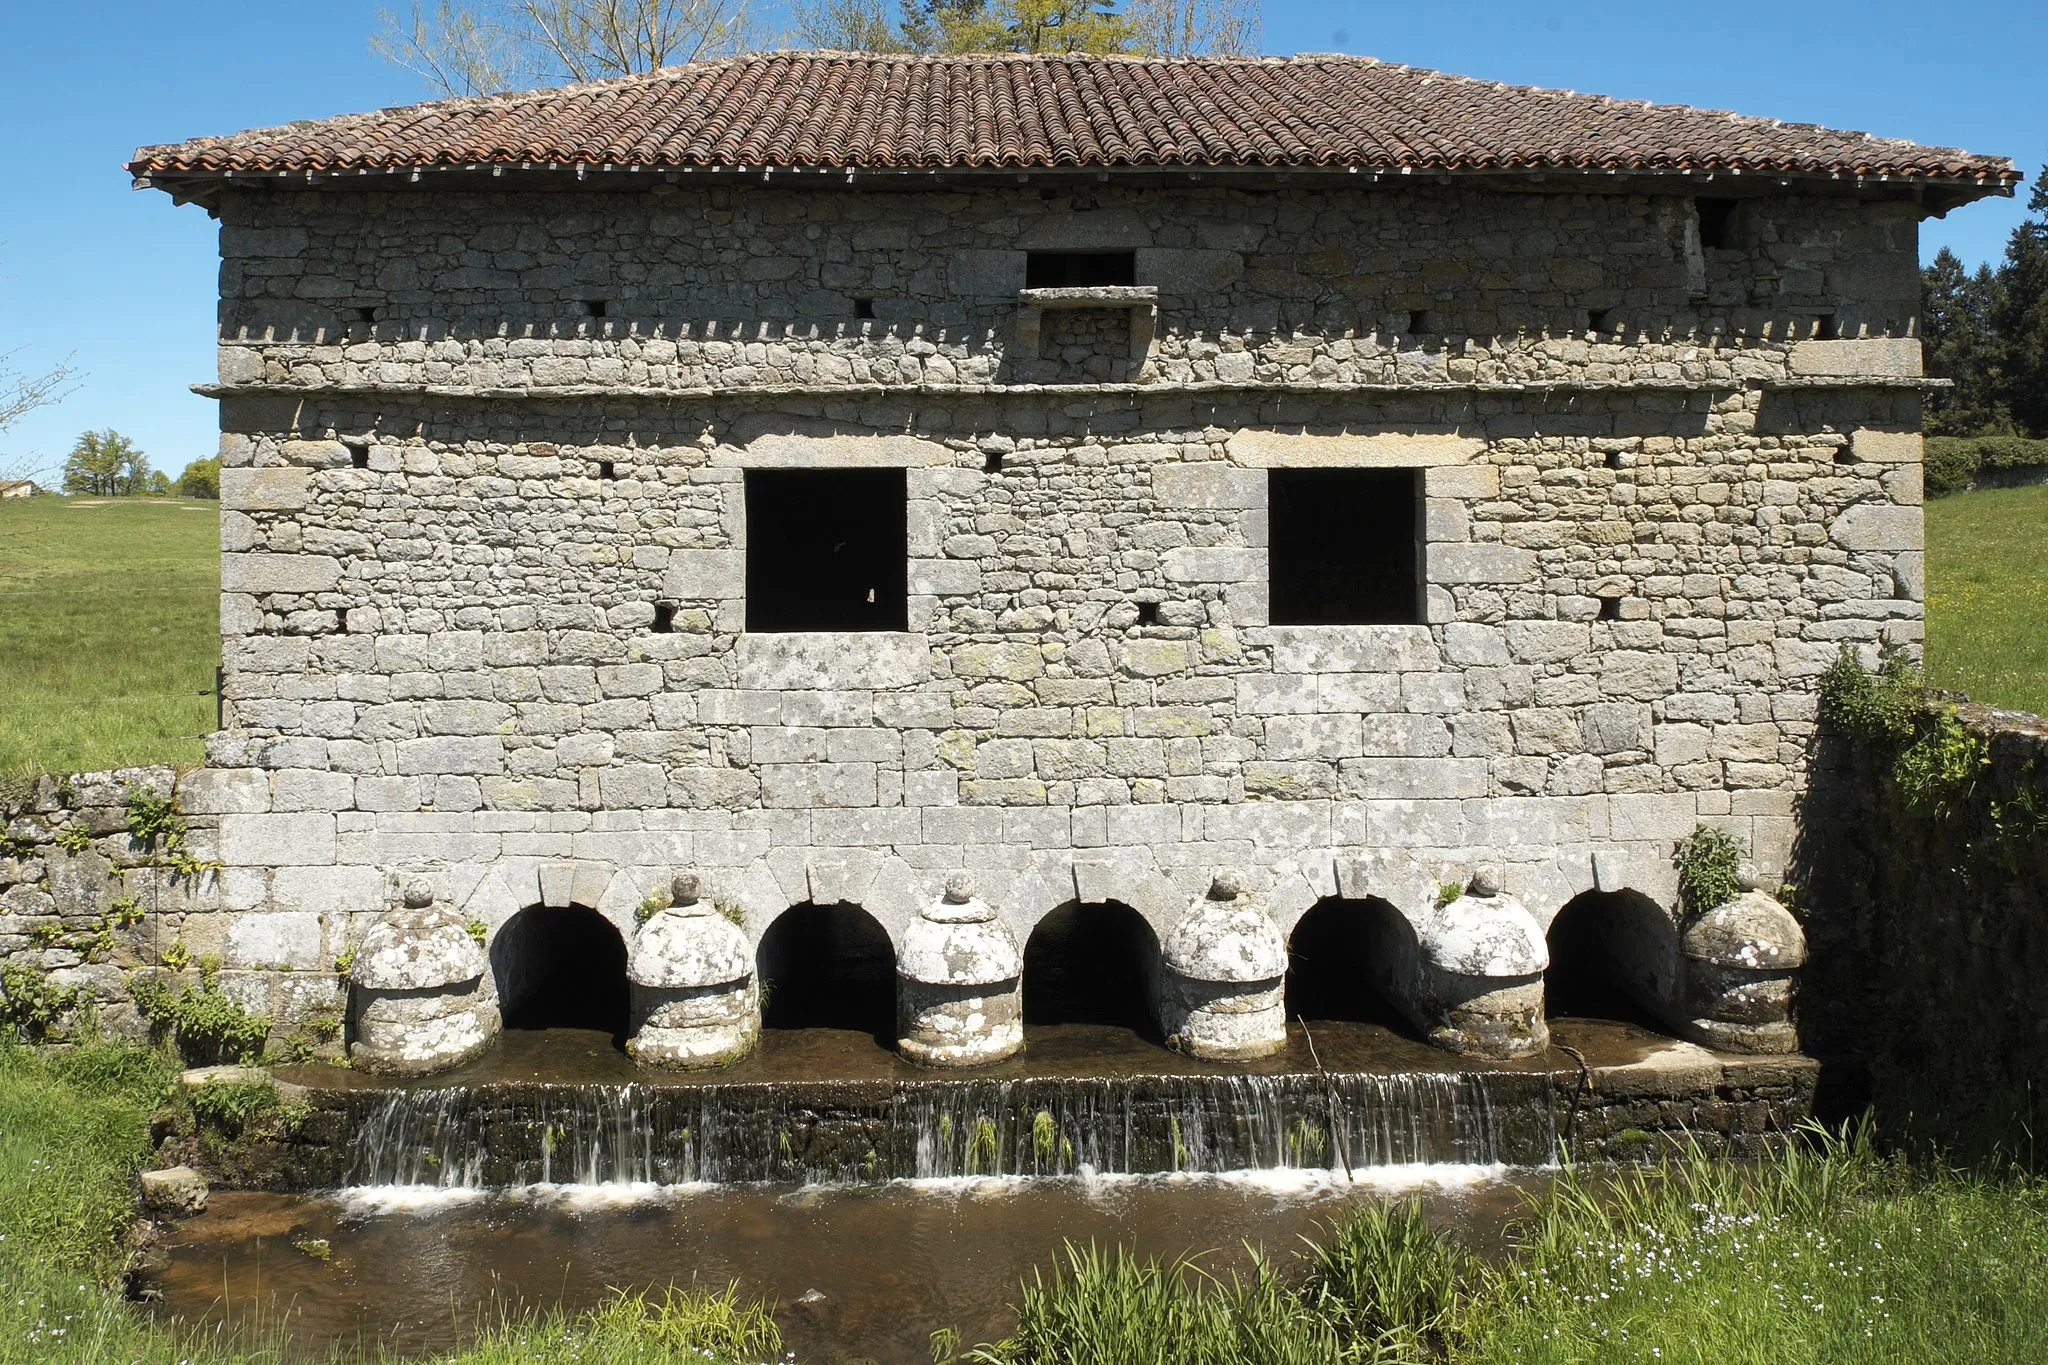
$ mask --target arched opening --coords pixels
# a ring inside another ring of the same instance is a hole
[[[1151,1039],[1159,1038],[1155,1008],[1160,970],[1160,945],[1151,927],[1139,912],[1119,902],[1075,903],[1057,908],[1037,922],[1026,943],[1022,976],[1023,1012],[1026,1025],[1085,1024],[1125,1028]]]
[[[895,952],[888,934],[878,922],[857,904],[803,904],[788,909],[767,928],[757,952],[757,971],[763,995],[763,1027],[773,1029],[822,1028],[852,1030],[870,1034],[885,1045],[893,1045],[895,1026]]]
[[[1656,1007],[1673,999],[1679,963],[1677,929],[1670,916],[1648,898],[1632,891],[1596,892],[1583,893],[1564,906],[1550,924],[1547,936],[1551,964],[1546,975],[1545,1008],[1547,1017],[1595,1018],[1625,1022],[1656,1030],[1664,1029]]]
[[[1413,964],[1418,953],[1414,932],[1405,917],[1386,900],[1327,898],[1308,909],[1289,936],[1289,965],[1285,985],[1285,1005],[1290,1020],[1366,1022],[1405,1032],[1412,1030],[1386,993],[1386,976],[1396,964]]]
[[[582,906],[559,908],[535,906],[517,913],[506,922],[490,946],[490,962],[506,1029],[589,1029],[603,1031],[622,1044],[629,1026],[629,989],[626,976],[627,948],[619,931],[603,915]]]

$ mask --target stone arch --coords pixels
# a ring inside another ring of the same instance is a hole
[[[893,1045],[896,1019],[895,949],[887,930],[858,903],[840,902],[805,902],[787,908],[768,925],[756,949],[756,970],[762,993],[763,1027],[770,1029],[832,1028],[868,1033],[886,1045]]]
[[[1650,897],[1634,890],[1583,892],[1564,905],[1550,923],[1546,936],[1551,962],[1546,978],[1545,1013],[1549,1017],[1572,1016],[1613,1019],[1663,1029],[1681,994],[1681,962],[1677,926],[1671,914]]]
[[[601,1030],[622,1044],[629,1025],[630,993],[626,975],[627,945],[615,924],[592,908],[574,904],[565,907],[529,906],[508,917],[490,941],[489,960],[506,1029],[583,1028]]]
[[[1121,901],[1086,902],[1069,900],[1038,919],[1025,944],[1022,975],[1023,1009],[1026,1025],[1085,1024],[1121,1027],[1156,1040],[1159,1036],[1157,1013],[1161,968],[1161,941],[1147,917]]]
[[[1406,1030],[1406,1017],[1399,1001],[1397,982],[1411,981],[1419,970],[1420,950],[1415,932],[1407,917],[1383,897],[1349,899],[1333,896],[1320,899],[1298,918],[1289,935],[1289,966],[1285,988],[1287,1013],[1290,1019],[1363,1021]]]

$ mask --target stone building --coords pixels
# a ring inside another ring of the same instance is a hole
[[[771,1014],[888,998],[896,947],[960,872],[1020,945],[1025,1018],[1103,992],[1100,965],[1128,955],[1157,1018],[1165,944],[1185,916],[1271,924],[1293,949],[1289,991],[1384,989],[1441,1043],[1508,1055],[1540,1042],[1543,972],[1601,971],[1679,1029],[1697,1012],[1676,920],[1673,845],[1703,823],[1739,834],[1768,886],[1791,849],[1821,672],[1842,646],[1918,645],[1922,592],[1917,223],[2018,182],[2009,161],[1802,125],[1489,83],[1351,57],[1230,60],[769,54],[548,92],[443,102],[140,150],[132,174],[221,220],[219,346],[225,723],[184,800],[218,822],[226,980],[281,1015],[336,991],[332,966],[416,877],[484,935],[505,1021],[624,1024],[626,945],[679,872],[755,945]],[[1184,989],[1275,1017],[1271,963]]]

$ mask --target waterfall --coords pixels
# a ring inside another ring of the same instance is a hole
[[[1548,1163],[1556,1152],[1550,1081],[1540,1073],[1417,1073],[1265,1076],[1217,1075],[773,1084],[509,1084],[362,1092],[345,1184],[487,1189],[538,1183],[875,1182],[896,1178],[1164,1173],[1296,1168],[1336,1170],[1413,1163]]]

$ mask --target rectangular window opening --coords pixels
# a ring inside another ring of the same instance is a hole
[[[874,299],[866,297],[857,297],[853,301],[855,319],[868,320],[875,318]]]
[[[1622,600],[1619,596],[1601,596],[1599,602],[1598,619],[1604,621],[1617,621],[1621,619],[1621,612]]]
[[[1836,315],[1832,313],[1825,313],[1815,316],[1813,334],[1817,340],[1838,340],[1841,335]]]
[[[1694,199],[1698,221],[1700,243],[1703,249],[1728,249],[1735,245],[1733,238],[1733,219],[1739,201],[1734,199],[1703,197]]]
[[[676,608],[674,603],[659,602],[654,605],[654,615],[651,628],[655,633],[673,633]]]
[[[992,474],[1001,472],[1004,467],[1004,456],[1002,452],[995,451],[985,453],[984,466],[984,472]]]
[[[1026,254],[1026,288],[1068,288],[1110,286],[1129,286],[1135,284],[1135,251],[1091,252],[1034,251]]]
[[[1426,333],[1430,330],[1430,313],[1426,310],[1411,310],[1408,315],[1407,333],[1411,335],[1418,335]]]
[[[907,629],[907,475],[902,468],[881,469],[746,470],[746,630],[758,632],[805,631],[902,631]]]
[[[618,478],[615,462],[601,459],[598,463],[598,473],[600,478],[604,480],[614,480]]]
[[[1270,619],[1274,625],[1358,624],[1419,624],[1423,620],[1421,588],[1423,505],[1420,471],[1410,469],[1277,469],[1269,471]]]
[[[1605,455],[1605,466],[1611,470],[1622,470],[1625,466],[1625,460],[1621,451],[1611,451]]]
[[[369,452],[368,447],[350,447],[350,457],[352,467],[358,469],[367,469],[369,465]]]
[[[359,306],[354,309],[356,321],[367,324],[374,324],[377,319],[377,309],[373,306]]]
[[[603,299],[589,299],[585,301],[584,306],[588,316],[594,318],[605,318],[608,313],[608,301]]]
[[[1588,312],[1588,331],[1595,333],[1604,333],[1609,330],[1610,310],[1606,309],[1593,309]]]
[[[1155,601],[1139,601],[1135,604],[1137,611],[1137,624],[1143,626],[1155,625],[1159,624],[1160,614],[1160,604]]]

